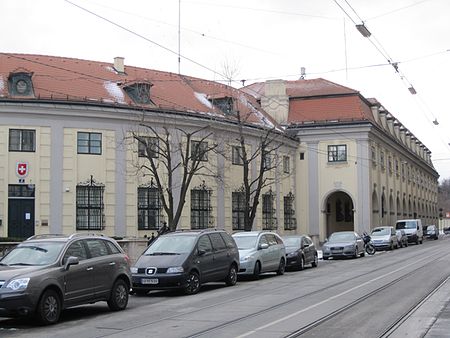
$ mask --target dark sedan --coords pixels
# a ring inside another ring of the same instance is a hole
[[[286,236],[282,238],[286,247],[286,268],[294,268],[298,270],[303,270],[304,266],[309,264],[313,267],[317,267],[318,263],[318,254],[315,246],[310,237],[303,235],[295,235],[291,236]]]

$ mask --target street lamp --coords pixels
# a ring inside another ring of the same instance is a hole
[[[362,34],[362,36],[367,38],[371,36],[371,34],[370,32],[364,24],[365,23],[360,23],[362,24],[356,24],[356,27],[358,31]]]

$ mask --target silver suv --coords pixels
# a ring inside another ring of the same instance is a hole
[[[278,276],[284,274],[286,265],[286,252],[284,243],[280,236],[275,233],[268,231],[251,231],[249,232],[240,232],[232,235],[236,243],[239,250],[240,262],[240,266],[239,275],[250,275],[257,279],[262,272],[277,272]]]
[[[42,324],[55,324],[59,319],[62,309],[82,304],[106,301],[110,309],[114,311],[125,309],[128,303],[128,297],[131,284],[131,277],[129,259],[115,240],[103,236],[79,234],[68,235],[39,235],[31,237],[18,245],[0,260],[0,317],[35,316]]]

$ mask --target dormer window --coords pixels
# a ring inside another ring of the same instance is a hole
[[[134,102],[138,104],[153,104],[153,103],[150,98],[150,89],[152,85],[151,83],[147,82],[137,82],[132,84],[131,84],[123,88],[125,91]]]
[[[224,114],[229,115],[235,115],[234,103],[234,99],[231,97],[220,97],[218,98],[210,98],[211,103],[217,108],[221,110]]]
[[[21,73],[11,73],[8,79],[8,83],[9,91],[12,96],[34,96],[33,87],[31,77],[32,77],[32,73],[19,72]]]

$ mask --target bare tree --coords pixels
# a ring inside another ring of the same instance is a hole
[[[140,169],[148,172],[154,179],[158,190],[160,194],[160,199],[163,209],[167,216],[167,222],[168,230],[172,231],[176,230],[179,221],[185,204],[185,199],[192,181],[195,175],[215,175],[207,165],[205,160],[210,152],[214,152],[217,147],[217,143],[213,143],[208,140],[213,133],[208,131],[208,126],[189,131],[180,128],[176,128],[169,130],[165,125],[159,131],[148,123],[141,123],[141,125],[146,131],[145,136],[137,132],[133,132],[133,137],[141,146],[141,152],[140,156],[144,158],[145,163],[141,165]],[[177,190],[179,194],[177,202],[173,192]],[[180,137],[175,137],[174,133],[179,133]]]
[[[242,190],[244,194],[244,231],[252,231],[252,226],[256,217],[261,194],[264,189],[274,183],[275,179],[267,174],[274,169],[280,164],[280,159],[276,154],[281,145],[281,142],[276,142],[276,138],[280,136],[273,128],[268,128],[260,130],[260,136],[257,140],[257,144],[253,147],[249,147],[250,142],[250,138],[246,136],[245,130],[248,125],[241,117],[240,113],[237,112],[238,125],[239,129],[239,135],[237,139],[239,146],[237,153],[243,168],[242,184]],[[252,175],[252,166],[256,166],[256,175]]]

